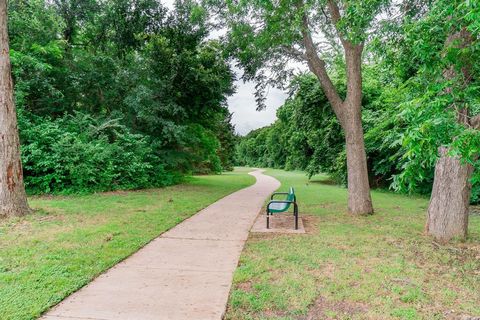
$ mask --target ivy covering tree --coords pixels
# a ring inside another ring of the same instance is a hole
[[[206,11],[193,0],[176,1],[173,10],[168,10],[157,0],[81,0],[10,0],[8,9],[12,67],[18,111],[26,189],[32,193],[64,193],[121,189],[132,189],[167,185],[177,182],[185,174],[219,172],[233,167],[234,128],[230,123],[231,116],[226,106],[226,98],[233,93],[234,76],[223,56],[223,48],[220,42],[207,38],[211,29]]]

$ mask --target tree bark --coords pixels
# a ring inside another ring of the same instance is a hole
[[[364,138],[360,108],[361,107],[353,105],[347,107],[344,117],[343,125],[345,133],[346,143],[348,195],[348,211],[352,214],[369,214],[373,213],[373,208],[370,193],[370,189],[368,177],[366,154],[364,144]]]
[[[363,44],[353,45],[347,41],[343,41],[347,71],[347,95],[344,103],[342,125],[345,132],[346,139],[346,143],[348,182],[348,209],[351,214],[369,214],[373,213],[373,208],[371,199],[366,156],[364,141],[364,134],[362,124],[362,116],[361,112],[362,106],[362,60]]]
[[[16,112],[13,97],[13,87],[11,75],[11,71],[7,25],[7,7],[6,0],[0,0],[0,217],[17,216],[21,216],[29,212],[23,180],[23,175],[20,154],[20,148]]]
[[[439,150],[440,157],[436,164],[433,188],[430,202],[427,213],[426,232],[431,235],[437,240],[443,242],[447,242],[453,238],[465,239],[467,235],[469,207],[471,192],[471,185],[470,181],[473,171],[473,166],[469,164],[462,164],[459,158],[455,157],[449,156],[447,147],[440,147]]]

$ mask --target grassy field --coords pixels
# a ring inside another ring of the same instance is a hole
[[[480,316],[480,216],[472,216],[470,222],[470,236],[467,242],[440,246],[422,234],[425,221],[425,215],[428,199],[417,197],[410,197],[384,192],[372,192],[376,213],[368,217],[353,217],[346,214],[346,190],[331,184],[324,176],[308,181],[303,173],[269,170],[267,173],[282,181],[282,190],[294,185],[298,196],[300,215],[304,218],[307,235],[252,235],[248,241],[234,278],[234,285],[230,297],[226,319],[435,319],[472,319],[468,316]]]
[[[223,175],[194,177],[184,184],[166,188],[132,192],[119,192],[70,197],[32,198],[29,202],[36,212],[26,217],[0,221],[0,319],[34,319],[44,311],[89,282],[99,274],[133,253],[157,236],[223,196],[254,183],[255,179],[247,175],[245,169]]]

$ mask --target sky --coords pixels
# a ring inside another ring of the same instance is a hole
[[[288,95],[281,90],[273,88],[269,88],[266,103],[266,109],[261,111],[256,111],[256,104],[254,95],[255,89],[255,84],[251,82],[244,83],[242,79],[235,82],[236,93],[228,98],[228,109],[233,113],[232,122],[235,126],[236,132],[241,135],[245,135],[252,130],[269,125],[276,120],[276,111],[284,102]],[[161,0],[168,8],[172,9],[174,0]],[[240,79],[242,72],[241,70],[234,68],[238,79]],[[211,37],[219,36],[221,32],[217,32]]]
[[[235,83],[237,89],[235,94],[228,99],[228,109],[233,113],[232,122],[235,126],[236,132],[241,135],[245,135],[252,130],[271,124],[276,120],[276,111],[284,102],[288,95],[279,89],[269,88],[266,103],[267,108],[261,111],[256,111],[256,104],[254,95],[255,89],[255,84],[251,82],[244,83],[242,80],[237,80]],[[237,75],[240,76],[242,71],[236,70]]]

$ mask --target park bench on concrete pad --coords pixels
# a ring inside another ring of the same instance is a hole
[[[276,192],[271,195],[271,200],[268,204],[266,209],[267,217],[267,230],[270,226],[270,215],[278,213],[286,212],[290,207],[293,203],[294,212],[295,226],[295,230],[299,229],[298,228],[298,206],[297,206],[295,193],[293,187],[290,187],[289,192]],[[273,198],[277,195],[285,195],[287,199],[283,200],[276,200]]]

